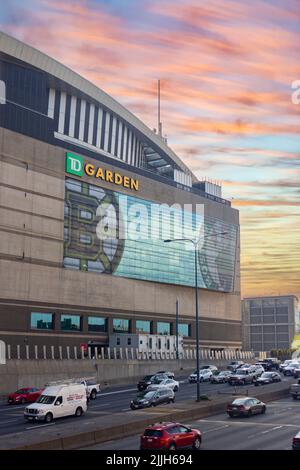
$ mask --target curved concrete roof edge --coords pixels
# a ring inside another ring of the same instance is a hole
[[[191,174],[193,182],[197,181],[196,177],[192,172],[176,154],[164,142],[160,137],[151,130],[131,112],[109,95],[95,85],[72,70],[39,50],[1,31],[0,32],[0,51],[6,54],[14,57],[46,72],[66,82],[110,109],[134,127],[152,141],[165,153],[185,172]]]

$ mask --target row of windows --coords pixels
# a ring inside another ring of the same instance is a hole
[[[54,313],[49,313],[31,312],[31,329],[43,329],[54,330]],[[82,316],[78,315],[64,314],[60,314],[60,329],[66,331],[82,331]],[[88,316],[88,331],[95,333],[108,332],[108,319],[102,317]],[[127,319],[119,319],[113,318],[113,333],[131,333],[131,321]],[[136,333],[153,333],[153,322],[144,320],[136,320]],[[172,324],[167,322],[156,322],[157,334],[166,335],[170,335],[172,331]],[[190,325],[185,323],[179,323],[178,328],[178,334],[184,336],[190,336]]]
[[[79,141],[99,149],[136,167],[145,167],[145,156],[142,143],[137,139],[134,133],[126,126],[122,120],[100,107],[81,99],[50,88],[48,100],[48,116],[58,121],[58,133]]]
[[[273,315],[264,316],[264,317],[257,315],[250,317],[250,322],[252,325],[257,324],[262,324],[283,323],[288,324],[289,322],[289,320],[288,315],[278,315],[274,317]]]
[[[273,333],[273,334],[278,333],[288,333],[289,331],[289,326],[287,325],[264,325],[263,327],[259,325],[257,326],[250,326],[250,329],[251,333],[256,334],[260,334],[263,332],[268,334]]]
[[[275,306],[271,307],[262,307],[264,308],[258,307],[250,307],[250,314],[251,316],[260,315],[266,316],[271,315],[288,315],[288,307],[282,306],[273,307]]]

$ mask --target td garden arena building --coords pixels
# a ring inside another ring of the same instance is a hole
[[[196,219],[192,208],[199,205],[204,208],[202,219],[204,223],[203,241],[198,250],[198,272],[201,348],[241,348],[240,270],[239,261],[239,213],[221,195],[221,187],[200,182],[160,136],[152,131],[118,102],[88,81],[55,60],[4,33],[0,34],[0,314],[0,338],[13,347],[28,345],[79,346],[89,344],[107,345],[111,333],[136,333],[175,334],[175,304],[179,299],[179,332],[186,346],[192,345],[195,340],[194,253],[182,242],[165,243],[158,228],[160,220],[165,220],[160,211],[160,203],[168,206],[177,205],[177,216],[190,215],[183,224],[189,233]],[[134,238],[120,236],[131,223],[143,236]],[[115,216],[114,223],[109,227],[108,208]],[[177,238],[174,219],[173,228],[167,238]],[[108,234],[107,238],[101,237],[101,223]],[[140,209],[132,216],[136,203]]]

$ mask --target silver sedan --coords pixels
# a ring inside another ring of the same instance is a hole
[[[147,391],[157,390],[162,389],[169,388],[173,390],[175,392],[179,390],[179,382],[175,380],[171,379],[164,379],[158,384],[152,384],[147,387]]]

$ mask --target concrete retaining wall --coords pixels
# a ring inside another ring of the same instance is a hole
[[[103,389],[106,385],[132,383],[143,376],[147,374],[155,373],[159,370],[170,370],[175,372],[175,374],[188,375],[195,367],[195,359],[191,360],[151,361],[127,360],[101,360],[97,361],[89,360],[10,360],[4,365],[0,365],[0,395],[6,394],[18,389],[18,388],[34,386],[39,387],[43,386],[49,381],[77,377],[95,377],[101,384]],[[225,365],[229,361],[207,361],[218,366]]]

